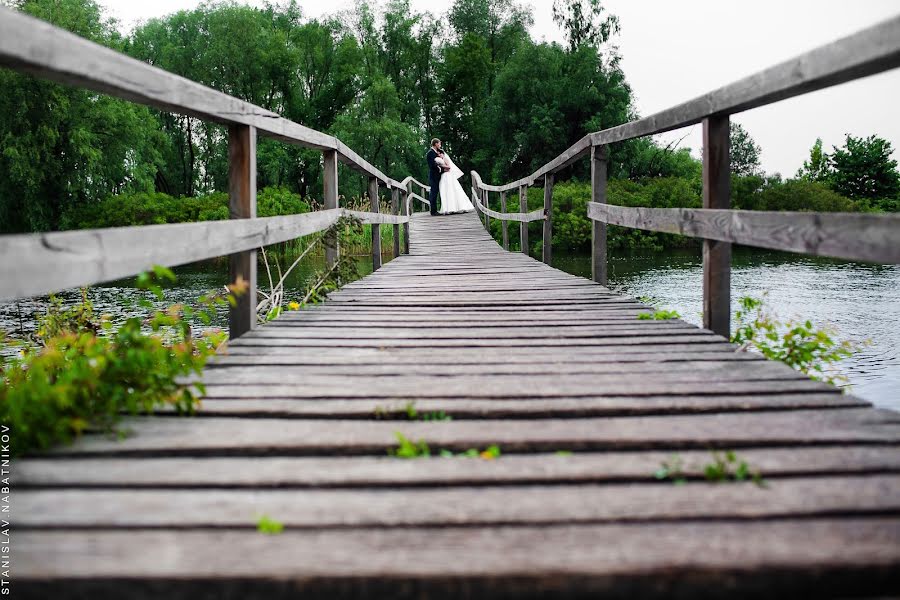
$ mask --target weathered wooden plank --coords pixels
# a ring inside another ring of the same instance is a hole
[[[596,375],[579,377],[570,382],[554,384],[554,378],[545,376],[505,376],[501,375],[461,377],[416,376],[372,378],[358,386],[341,388],[341,382],[332,377],[302,377],[302,384],[286,382],[243,382],[239,384],[220,384],[214,379],[208,381],[206,397],[211,398],[356,398],[390,399],[395,398],[493,398],[526,399],[582,397],[593,398],[609,395],[652,396],[659,395],[736,394],[802,392],[823,392],[828,390],[825,384],[787,376],[780,378],[768,379],[763,376],[725,376],[714,382],[704,377],[685,374],[647,376],[639,380],[613,375]]]
[[[256,217],[256,131],[254,127],[243,125],[230,125],[228,131],[228,155],[229,215],[231,219],[252,219]],[[235,339],[254,329],[257,319],[256,311],[257,293],[257,262],[256,249],[230,254],[229,261],[229,282],[246,282],[246,292],[237,297],[236,302],[229,310],[229,337]]]
[[[391,209],[393,215],[402,216],[400,210],[400,189],[397,187],[391,187]],[[393,251],[393,257],[396,258],[401,255],[400,244],[400,223],[393,225],[392,235]]]
[[[400,432],[410,439],[425,440],[434,448],[448,448],[456,451],[497,444],[506,452],[630,450],[675,450],[826,445],[882,445],[900,443],[900,427],[893,413],[871,409],[836,409],[692,415],[520,420],[474,420],[442,422],[343,421],[331,420],[324,427],[322,421],[262,418],[197,418],[145,417],[124,419],[124,427],[140,425],[134,434],[121,441],[102,435],[87,435],[71,446],[59,447],[49,452],[47,456],[119,456],[254,455],[381,454],[396,446],[396,432]],[[266,395],[273,398],[282,395],[275,392]]]
[[[390,490],[226,490],[65,490],[17,491],[18,525],[30,528],[255,528],[258,514],[275,515],[288,528],[366,527],[465,526],[623,523],[702,519],[731,520],[820,517],[833,515],[858,516],[900,512],[900,474],[782,479],[763,489],[748,482],[742,485],[718,485],[704,482],[674,487],[670,482],[609,485],[585,484],[493,486]]]
[[[503,249],[507,251],[509,250],[508,225],[508,221],[505,219],[501,219],[502,245]],[[504,190],[500,195],[501,213],[507,213],[506,197],[506,193]]]
[[[323,376],[348,377],[346,383],[352,383],[354,379],[381,376],[413,375],[450,376],[478,376],[489,375],[533,377],[543,375],[557,375],[561,376],[615,374],[639,374],[671,376],[678,374],[688,374],[695,377],[761,379],[805,379],[806,375],[782,364],[761,359],[744,361],[736,369],[735,360],[730,360],[630,362],[568,362],[564,358],[549,362],[535,362],[524,367],[521,363],[482,362],[475,364],[458,363],[443,365],[439,373],[435,373],[432,366],[420,363],[386,362],[369,366],[338,366],[330,367],[273,365],[266,366],[256,361],[248,364],[236,361],[229,363],[220,362],[205,372],[204,379],[221,383],[253,380],[263,382],[286,383],[292,379],[309,376]]]
[[[131,488],[135,487],[174,488],[220,487],[224,488],[407,487],[433,485],[462,485],[532,483],[607,483],[650,480],[663,462],[671,462],[673,455],[665,452],[639,451],[623,453],[576,453],[566,456],[551,454],[503,455],[500,460],[398,460],[391,457],[270,457],[264,461],[245,457],[98,459],[47,459],[23,461],[11,476],[16,489],[35,488]],[[740,456],[770,480],[791,476],[900,473],[900,455],[894,446],[822,446],[811,448],[752,448],[741,451]],[[705,466],[711,461],[711,452],[689,450],[678,453],[685,477],[703,479]]]
[[[373,224],[371,227],[371,254],[373,262],[373,272],[381,268],[382,260],[380,224]],[[378,191],[378,179],[374,177],[369,177],[368,186],[368,192],[371,212],[376,213],[380,213],[380,201]]]
[[[528,223],[529,222],[523,221],[520,224],[520,247],[521,251],[525,256],[529,256]],[[527,195],[528,185],[521,185],[518,187],[520,211],[522,213],[527,213]]]
[[[512,339],[506,338],[484,339],[432,339],[425,336],[403,339],[378,338],[360,339],[319,338],[315,339],[258,337],[254,335],[247,335],[231,343],[229,347],[233,351],[240,347],[299,348],[319,347],[332,345],[336,347],[353,348],[377,347],[384,348],[428,348],[503,347],[535,347],[535,340],[527,338]],[[644,351],[651,347],[669,344],[704,343],[726,340],[707,332],[702,334],[698,329],[698,333],[656,335],[579,338],[557,338],[540,340],[540,346],[545,349],[564,347],[600,347],[604,346],[639,347]]]
[[[897,264],[900,260],[900,216],[882,214],[781,212],[701,209],[665,209],[606,205],[598,206],[591,204],[588,208],[588,216],[592,219],[616,225],[717,240],[750,246],[801,253],[809,255]]]
[[[703,272],[703,327],[725,337],[730,335],[731,298],[730,294],[731,278],[731,243],[714,240],[704,239],[702,256]],[[731,175],[729,150],[730,130],[730,118],[726,115],[703,119],[703,208],[708,209],[730,209],[730,179]]]
[[[276,536],[248,535],[247,531],[23,531],[18,534],[16,591],[35,598],[119,597],[124,590],[144,598],[196,598],[197,586],[217,597],[251,594],[272,599],[362,597],[422,598],[488,598],[541,596],[662,598],[707,596],[714,590],[726,590],[729,597],[830,597],[892,594],[900,590],[896,567],[900,560],[900,523],[888,517],[792,521],[663,523],[645,526],[607,525],[459,528],[447,527],[291,531]],[[152,560],[147,560],[147,549],[155,549]]]
[[[206,417],[225,416],[339,419],[374,419],[377,411],[396,413],[397,420],[405,420],[407,405],[412,404],[422,413],[441,411],[455,419],[551,418],[606,417],[745,412],[768,410],[825,409],[865,407],[870,404],[851,396],[825,392],[799,393],[787,393],[698,395],[615,396],[537,399],[498,399],[420,398],[368,399],[244,399],[224,398],[204,400],[201,414]]]

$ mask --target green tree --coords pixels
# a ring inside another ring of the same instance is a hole
[[[55,84],[3,69],[0,73],[0,182],[0,231],[6,232],[54,230],[58,228],[61,214],[65,207],[121,192],[152,190],[161,152],[165,153],[167,140],[158,135],[158,123],[146,108],[87,91]],[[121,50],[124,44],[112,21],[103,17],[100,6],[92,0],[26,0],[13,5],[17,9],[113,49]]]
[[[809,159],[803,163],[803,167],[797,171],[796,177],[803,180],[822,182],[827,181],[831,175],[831,168],[829,162],[829,157],[822,149],[822,142],[821,138],[817,138],[815,143],[811,149]]]
[[[760,161],[761,148],[744,128],[739,124],[732,121],[730,125],[730,150],[731,172],[736,175],[742,176],[759,175],[762,171]]]
[[[602,5],[600,0],[554,0],[552,12],[554,22],[566,32],[568,40],[568,48],[571,53],[584,44],[598,47],[608,42],[612,36],[620,33],[620,24],[617,16],[610,14],[605,14],[606,10]]]
[[[890,142],[875,135],[865,138],[857,137],[847,134],[844,147],[839,148],[835,147],[829,161],[833,171],[829,179],[831,187],[838,193],[851,198],[866,198],[870,199],[893,198],[900,194],[900,174],[897,169],[898,162],[891,158],[893,150]]]

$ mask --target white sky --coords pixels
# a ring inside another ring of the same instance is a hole
[[[623,58],[622,66],[634,92],[639,113],[644,117],[689,99],[900,13],[898,0],[858,0],[852,4],[844,0],[756,0],[752,3],[728,0],[604,0],[604,7],[620,17],[622,32],[617,41]],[[736,115],[732,118],[743,125],[761,146],[763,169],[790,177],[801,166],[817,136],[822,138],[826,149],[842,144],[846,133],[861,136],[877,134],[890,140],[895,149],[894,158],[900,158],[900,122],[896,110],[900,93],[900,69]],[[151,4],[129,0],[99,0],[128,30],[141,20],[197,6],[200,0],[155,0]],[[552,0],[523,0],[533,8],[535,24],[531,32],[537,40],[562,41],[563,36],[551,20]],[[316,17],[353,7],[353,0],[299,1],[306,17]],[[684,130],[659,136],[663,142],[689,135],[683,142],[699,155],[700,125]],[[412,0],[413,10],[445,14],[453,0]],[[244,0],[246,4],[262,5],[261,0]]]

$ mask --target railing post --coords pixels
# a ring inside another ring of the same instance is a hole
[[[231,219],[256,218],[256,127],[241,125],[230,125],[228,130],[229,196],[229,213]],[[229,258],[229,276],[231,282],[241,279],[247,283],[247,290],[237,298],[236,306],[231,307],[229,315],[229,334],[231,339],[237,338],[253,329],[256,323],[257,283],[257,254],[255,249],[231,254]]]
[[[527,257],[530,253],[529,248],[528,229],[529,223],[524,221],[520,223],[520,242],[521,250]],[[524,213],[528,213],[527,199],[528,189],[528,185],[521,185],[519,188],[519,198],[520,212]]]
[[[489,209],[489,193],[487,189],[483,189],[481,193],[482,193],[482,203],[485,208]],[[490,227],[490,218],[489,216],[485,211],[484,216],[484,224],[487,231],[490,235],[491,230]]]
[[[323,152],[324,162],[324,189],[323,193],[324,197],[325,210],[338,208],[338,170],[337,172],[338,159],[336,150],[326,150]],[[338,243],[336,234],[332,232],[326,235],[325,240],[326,263],[328,268],[334,267],[338,259]]]
[[[392,185],[391,190],[391,206],[393,215],[398,216],[401,214],[400,209],[400,189]],[[394,224],[392,233],[393,249],[393,257],[395,258],[400,255],[400,224]]]
[[[412,191],[412,181],[408,181],[406,189],[401,200],[401,211],[404,216],[410,216],[413,211],[412,205],[413,201],[411,197]],[[410,232],[409,222],[403,224],[403,250],[404,254],[409,254],[410,250],[409,230]]]
[[[509,251],[508,228],[508,224],[506,220],[501,220],[502,236],[502,243],[504,250]],[[507,206],[506,203],[506,194],[505,190],[500,192],[501,213],[506,213]]]
[[[544,183],[544,209],[545,217],[543,223],[543,244],[542,261],[546,264],[551,265],[552,243],[552,196],[554,181],[554,177],[553,173],[546,173]]]
[[[730,279],[731,243],[705,239],[703,243],[703,323],[704,327],[726,338],[730,338]],[[703,120],[703,207],[710,209],[730,209],[729,115],[710,117]]]
[[[592,280],[606,287],[608,281],[607,244],[607,225],[603,222],[592,219]],[[591,147],[591,198],[592,202],[601,203],[607,203],[607,183],[608,149],[606,145]]]
[[[376,223],[371,223],[373,271],[378,270],[382,265],[380,224]],[[380,213],[380,202],[378,194],[378,181],[376,177],[369,177],[368,184],[368,193],[372,212],[376,213]]]

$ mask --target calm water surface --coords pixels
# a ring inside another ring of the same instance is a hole
[[[879,406],[900,410],[900,265],[875,265],[755,250],[735,248],[732,266],[732,311],[737,310],[737,300],[743,296],[765,297],[766,303],[780,319],[811,319],[816,326],[829,326],[837,331],[837,338],[869,343],[861,351],[840,364],[841,371],[849,378],[852,393]],[[699,252],[663,252],[646,255],[613,256],[610,261],[609,286],[614,290],[633,297],[648,296],[661,307],[677,310],[686,321],[700,325],[702,320],[702,266]],[[590,278],[590,256],[562,255],[554,258],[554,266],[574,274]]]

